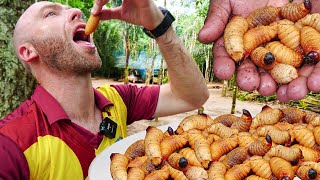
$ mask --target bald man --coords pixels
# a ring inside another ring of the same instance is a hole
[[[208,97],[208,91],[205,80],[193,59],[173,30],[168,12],[162,13],[152,0],[133,0],[123,1],[122,6],[111,9],[102,9],[103,5],[109,1],[103,0],[97,0],[95,6],[95,13],[99,14],[103,20],[112,19],[117,19],[141,26],[153,32],[159,27],[168,26],[161,29],[155,39],[167,64],[170,80],[168,84],[160,86],[151,86],[139,88],[132,85],[106,85],[98,89],[92,88],[91,72],[99,68],[101,63],[97,50],[90,37],[84,34],[85,23],[81,18],[81,11],[57,3],[47,2],[38,2],[29,7],[17,22],[14,32],[14,45],[18,58],[24,66],[37,80],[38,85],[32,96],[19,107],[0,122],[0,132],[13,140],[19,147],[26,158],[31,179],[83,179],[87,177],[89,165],[98,154],[110,145],[126,136],[126,125],[138,120],[171,115],[199,108],[204,104]]]

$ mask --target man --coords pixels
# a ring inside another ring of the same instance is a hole
[[[90,73],[102,65],[96,49],[90,38],[84,34],[85,24],[81,18],[81,11],[55,3],[47,2],[38,2],[28,8],[17,22],[14,33],[14,45],[17,54],[24,67],[34,76],[38,83],[33,95],[18,108],[4,119],[0,125],[0,132],[9,137],[21,148],[27,160],[31,179],[83,179],[87,177],[89,165],[95,156],[117,140],[126,137],[126,125],[140,119],[149,119],[188,111],[198,108],[204,104],[208,97],[208,92],[205,80],[191,56],[170,26],[160,29],[155,39],[167,64],[170,81],[167,85],[145,87],[139,88],[131,85],[103,86],[97,90],[93,90]],[[165,26],[169,23],[162,23],[168,20],[168,13],[163,14],[152,0],[133,0],[123,1],[122,6],[114,9],[106,9],[101,11],[101,7],[108,1],[96,1],[96,6],[101,14],[102,19],[109,19],[114,18],[138,25],[150,30],[155,30],[159,26]]]

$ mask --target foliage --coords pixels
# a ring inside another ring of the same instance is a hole
[[[0,34],[0,90],[1,88],[0,96],[0,100],[1,104],[0,109],[0,118],[5,116],[20,104],[24,100],[29,97],[33,90],[35,85],[35,80],[31,76],[27,74],[17,58],[16,57],[12,43],[12,38],[14,26],[18,19],[18,18],[22,13],[31,3],[30,1],[23,1],[17,0],[13,1],[9,0],[0,0],[0,25],[1,29]]]
[[[209,7],[209,0],[196,0],[196,3],[197,15],[201,17],[206,17],[207,15],[207,14]]]
[[[50,0],[48,1],[60,3],[63,4],[65,4],[74,8],[78,8],[83,12],[84,18],[85,18],[89,17],[90,13],[90,11],[93,6],[94,1],[92,0],[87,1],[89,0]]]
[[[243,101],[255,101],[263,103],[268,102],[276,101],[276,95],[267,96],[263,96],[261,95],[257,92],[256,91],[252,92],[240,91],[237,96],[238,100]]]
[[[320,113],[320,94],[310,92],[306,97],[298,101],[291,101],[286,105],[299,108],[306,110],[313,111],[319,113]],[[267,96],[261,96],[258,92],[254,91],[255,92],[250,92],[240,91],[238,94],[238,100],[243,101],[257,101],[263,103],[269,102],[278,103],[277,99],[275,94],[271,96],[265,97]]]
[[[182,14],[177,17],[176,30],[177,34],[182,40],[187,48],[188,48],[197,64],[198,64],[199,68],[203,70],[202,67],[204,67],[208,58],[209,58],[211,61],[212,57],[211,45],[207,45],[200,43],[197,39],[197,34],[200,30],[203,24],[204,18],[195,14]]]
[[[315,111],[314,112],[320,113],[320,94],[316,93],[310,92],[305,98],[299,101],[292,101],[289,103],[289,107],[290,106],[298,107],[305,110]]]
[[[113,67],[115,66],[116,53],[115,52],[119,49],[121,48],[121,42],[122,44],[120,37],[121,36],[118,31],[118,27],[111,21],[105,21],[107,22],[100,23],[100,25],[97,30],[94,34],[94,38],[95,44],[96,45],[100,56],[102,60],[102,65],[100,69],[93,73],[98,76],[109,77],[110,77],[113,71]]]

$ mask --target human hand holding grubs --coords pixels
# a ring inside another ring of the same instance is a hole
[[[299,43],[300,36],[297,38],[297,32],[305,26],[310,26],[319,32],[320,28],[319,11],[320,13],[320,2],[313,0],[307,1],[297,0],[290,3],[286,0],[251,0],[247,1],[241,0],[211,0],[207,18],[206,17],[205,23],[198,36],[201,43],[209,43],[215,41],[213,49],[214,59],[213,66],[213,70],[216,77],[222,80],[230,80],[235,72],[239,77],[237,83],[240,89],[247,91],[252,91],[257,90],[261,95],[268,96],[276,93],[279,101],[284,102],[300,100],[310,91],[316,92],[320,92],[320,68],[316,70],[308,76],[300,77],[296,81],[285,84],[276,84],[270,79],[270,72],[264,71],[257,71],[253,69],[241,70],[236,70],[239,59],[232,59],[228,52],[230,45],[226,45],[224,39],[231,39],[223,35],[230,17],[237,16],[245,17],[249,25],[249,29],[253,29],[259,26],[269,26],[273,22],[282,19],[288,19],[281,22],[281,26],[278,29],[278,34],[281,43],[288,47],[290,52],[292,47],[294,52],[299,52],[304,51]],[[315,54],[311,52],[316,50],[314,46],[304,47],[305,58],[319,61],[319,52]],[[300,68],[303,60],[302,56],[295,54],[297,57],[293,65]],[[260,39],[258,45],[251,46],[253,47],[261,45],[265,41]],[[261,54],[258,54],[260,59],[256,60],[262,65]],[[247,52],[244,52],[243,57],[249,56]],[[250,48],[248,52],[255,50]],[[307,48],[312,49],[312,51],[306,50]],[[240,30],[238,34],[243,34]],[[301,27],[297,27],[299,23]],[[245,83],[249,81],[252,83]],[[239,54],[237,56],[242,57]]]

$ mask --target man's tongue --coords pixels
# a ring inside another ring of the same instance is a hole
[[[77,44],[84,47],[95,48],[95,45],[92,43],[85,41],[81,40],[77,40],[76,42],[75,40],[76,44]]]
[[[86,41],[80,40],[76,40],[78,41],[74,41],[78,44],[83,45],[90,45],[92,44]]]

